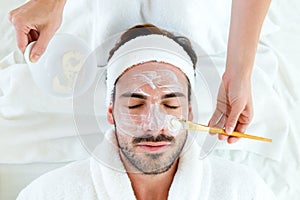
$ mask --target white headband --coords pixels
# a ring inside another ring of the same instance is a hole
[[[155,34],[150,34],[152,35],[140,36],[135,38],[127,42],[120,47],[114,53],[107,65],[107,94],[106,98],[107,102],[107,105],[109,105],[115,82],[124,71],[129,68],[135,65],[151,61],[162,62],[170,64],[178,68],[186,75],[190,82],[193,89],[195,80],[194,74],[193,63],[190,57],[184,49],[176,42],[172,39],[166,36]]]

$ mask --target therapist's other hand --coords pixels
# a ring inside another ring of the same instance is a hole
[[[20,50],[24,53],[26,47],[30,42],[35,41],[36,42],[31,51],[30,58],[31,62],[36,62],[45,51],[49,42],[61,24],[62,20],[63,9],[65,4],[66,0],[30,0],[25,4],[9,12],[9,19],[14,26],[16,31],[17,44]]]
[[[253,117],[253,106],[252,101],[251,82],[250,78],[241,77],[237,72],[237,75],[227,74],[225,72],[222,78],[222,82],[219,89],[216,109],[209,123],[209,126],[224,128],[226,132],[231,134],[233,131],[244,132],[250,123]],[[227,140],[228,143],[234,143],[238,141],[238,137],[219,135],[219,140]]]

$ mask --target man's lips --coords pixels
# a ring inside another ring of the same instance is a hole
[[[150,151],[155,151],[162,150],[169,146],[172,143],[170,142],[142,142],[135,145],[137,146],[143,149],[143,150]]]

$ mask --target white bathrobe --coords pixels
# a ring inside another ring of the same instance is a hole
[[[120,159],[116,145],[116,140],[113,131],[108,131],[105,138],[99,148],[94,152],[92,157],[88,159],[72,163],[66,166],[47,173],[34,181],[28,186],[22,190],[17,199],[20,200],[84,200],[94,200],[98,199],[103,200],[132,200],[136,199],[131,184],[130,180],[126,173],[123,165]],[[255,199],[264,200],[275,199],[274,195],[260,177],[254,172],[242,165],[218,158],[214,157],[208,157],[203,160],[199,159],[200,148],[196,142],[191,142],[190,137],[181,155],[179,161],[179,165],[171,186],[168,199],[175,199],[182,200],[187,199],[191,200],[195,199],[206,200],[251,200]],[[101,156],[96,155],[101,154]]]

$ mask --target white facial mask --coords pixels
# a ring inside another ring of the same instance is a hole
[[[165,131],[174,136],[183,131],[170,126],[170,120],[176,118],[182,119],[187,118],[186,113],[176,113],[176,116],[169,114],[171,108],[165,108],[165,105],[161,105],[161,96],[168,93],[176,93],[174,92],[186,93],[185,87],[185,83],[178,84],[178,79],[175,73],[169,69],[160,69],[155,71],[144,71],[135,75],[129,80],[131,81],[129,90],[131,94],[138,94],[147,98],[147,100],[142,100],[142,107],[132,108],[134,109],[128,107],[133,103],[129,103],[130,99],[135,97],[129,97],[125,105],[116,105],[114,112],[114,118],[117,119],[117,129],[123,133],[129,135],[136,137],[148,134],[157,134],[162,131]],[[151,87],[151,94],[147,92],[145,88]],[[187,106],[181,106],[179,98],[177,104],[181,107],[179,110]],[[133,106],[139,106],[139,103],[134,103]]]

